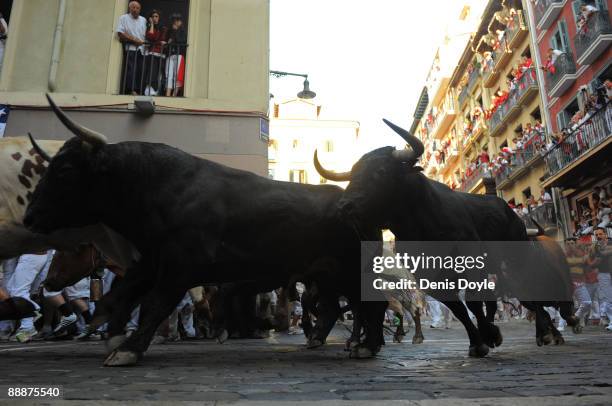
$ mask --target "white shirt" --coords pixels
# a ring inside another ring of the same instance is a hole
[[[552,197],[551,196],[548,192],[546,192],[542,195],[542,199],[544,202],[548,202],[552,201]]]
[[[117,28],[117,32],[125,34],[145,42],[146,34],[146,19],[140,15],[137,19],[133,18],[131,14],[127,13],[119,17]],[[142,53],[144,50],[144,46],[139,47],[133,44],[127,45],[127,49],[131,51],[140,50]]]
[[[552,52],[551,59],[551,63],[554,65],[559,56],[563,54],[565,52],[555,49]]]

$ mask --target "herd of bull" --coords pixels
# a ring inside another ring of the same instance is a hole
[[[141,142],[108,143],[106,137],[73,121],[47,96],[54,113],[75,136],[54,148],[29,136],[41,164],[41,178],[21,204],[24,217],[1,229],[0,257],[48,246],[68,250],[83,242],[92,242],[124,271],[124,279],[97,303],[93,325],[108,323],[110,353],[104,363],[108,366],[135,365],[147,349],[158,326],[167,318],[188,290],[196,286],[233,283],[248,287],[250,293],[266,292],[302,281],[308,289],[308,313],[316,314],[316,322],[306,331],[311,348],[324,343],[340,314],[339,298],[345,296],[355,317],[350,356],[361,359],[374,356],[384,344],[383,323],[388,300],[364,301],[361,297],[361,241],[382,241],[382,229],[390,229],[399,241],[528,241],[534,238],[544,241],[546,260],[553,264],[545,277],[570,288],[568,267],[560,247],[542,235],[530,237],[523,223],[501,198],[456,192],[424,176],[416,164],[424,149],[417,137],[385,120],[388,125],[408,143],[410,149],[380,148],[365,154],[348,173],[337,173],[324,169],[314,154],[314,165],[323,177],[336,181],[350,181],[346,189],[331,185],[309,185],[276,181],[199,158],[167,145]],[[472,299],[467,291],[465,305],[457,293],[455,299],[440,298],[467,330],[470,356],[481,357],[502,343],[502,335],[493,322],[497,306],[496,297]],[[536,315],[536,344],[562,343],[562,338],[543,306],[556,306],[570,326],[578,326],[571,301],[519,301]],[[526,274],[506,275],[499,274],[500,285],[512,296],[512,286],[533,283]],[[124,328],[135,306],[141,305],[139,329],[125,339]],[[471,321],[467,308],[476,316],[477,326]]]

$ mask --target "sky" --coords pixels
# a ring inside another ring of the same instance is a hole
[[[308,74],[311,89],[317,93],[315,102],[322,105],[321,118],[355,120],[360,121],[361,152],[388,145],[403,146],[403,141],[382,123],[383,117],[407,129],[411,126],[416,105],[437,47],[443,39],[444,27],[451,17],[452,2],[457,0],[432,0],[426,1],[400,0],[270,0],[270,69],[291,72]],[[271,78],[270,90],[277,100],[292,97],[302,88],[303,79],[296,77]]]

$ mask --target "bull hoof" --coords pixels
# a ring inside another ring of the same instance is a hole
[[[581,334],[583,330],[583,327],[579,324],[578,324],[572,327],[573,334]]]
[[[359,341],[348,339],[345,346],[345,351],[351,351],[355,348],[360,344]]]
[[[307,348],[310,349],[312,349],[320,347],[324,345],[324,341],[316,338],[314,338],[307,341]]]
[[[536,343],[538,347],[540,347],[544,344],[543,343],[542,337],[538,336],[536,336]]]
[[[114,350],[106,359],[104,362],[104,366],[110,367],[117,366],[127,366],[136,365],[138,361],[141,356],[137,353],[132,351],[124,351]]]
[[[397,343],[401,343],[406,335],[394,335],[393,338],[393,342]]]
[[[414,335],[412,340],[412,344],[422,344],[424,340],[424,337],[422,336],[418,336]]]
[[[542,336],[542,342],[544,345],[548,345],[551,344],[554,340],[554,335],[550,332]]]
[[[375,353],[375,352],[366,347],[362,346],[357,346],[351,350],[350,355],[349,353],[349,358],[362,359],[370,358],[374,357]]]
[[[223,344],[229,338],[229,334],[227,330],[226,329],[223,329],[217,334],[216,338],[219,344]]]
[[[479,327],[481,337],[483,341],[488,347],[493,348],[498,347],[502,344],[503,338],[500,331],[498,327],[492,324],[490,324]]]
[[[566,321],[569,326],[574,327],[578,326],[580,324],[580,320],[575,316],[570,316]]]
[[[116,350],[127,338],[125,335],[117,335],[112,337],[111,337],[106,341],[106,345],[107,353],[109,354]]]
[[[477,357],[479,358],[484,357],[488,354],[489,350],[488,346],[484,344],[481,344],[477,346],[470,346],[469,349],[469,356],[472,357]]]
[[[561,345],[565,344],[565,341],[561,334],[557,336],[555,336],[553,342],[554,340],[555,345]]]

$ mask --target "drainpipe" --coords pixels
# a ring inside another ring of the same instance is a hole
[[[62,38],[66,7],[66,0],[60,0],[59,6],[59,10],[54,34],[52,55],[48,81],[48,89],[52,92],[56,91],[57,82],[56,84],[58,70]]]
[[[550,116],[548,100],[548,96],[545,90],[545,81],[543,72],[540,68],[542,66],[540,51],[537,40],[534,7],[531,1],[527,0],[526,2],[528,13],[528,17],[527,21],[532,43],[534,48],[533,53],[535,57],[536,73],[539,85],[539,89],[540,97],[542,101],[543,114],[546,124],[546,132],[547,142],[550,141],[550,137],[552,126],[552,121]]]

